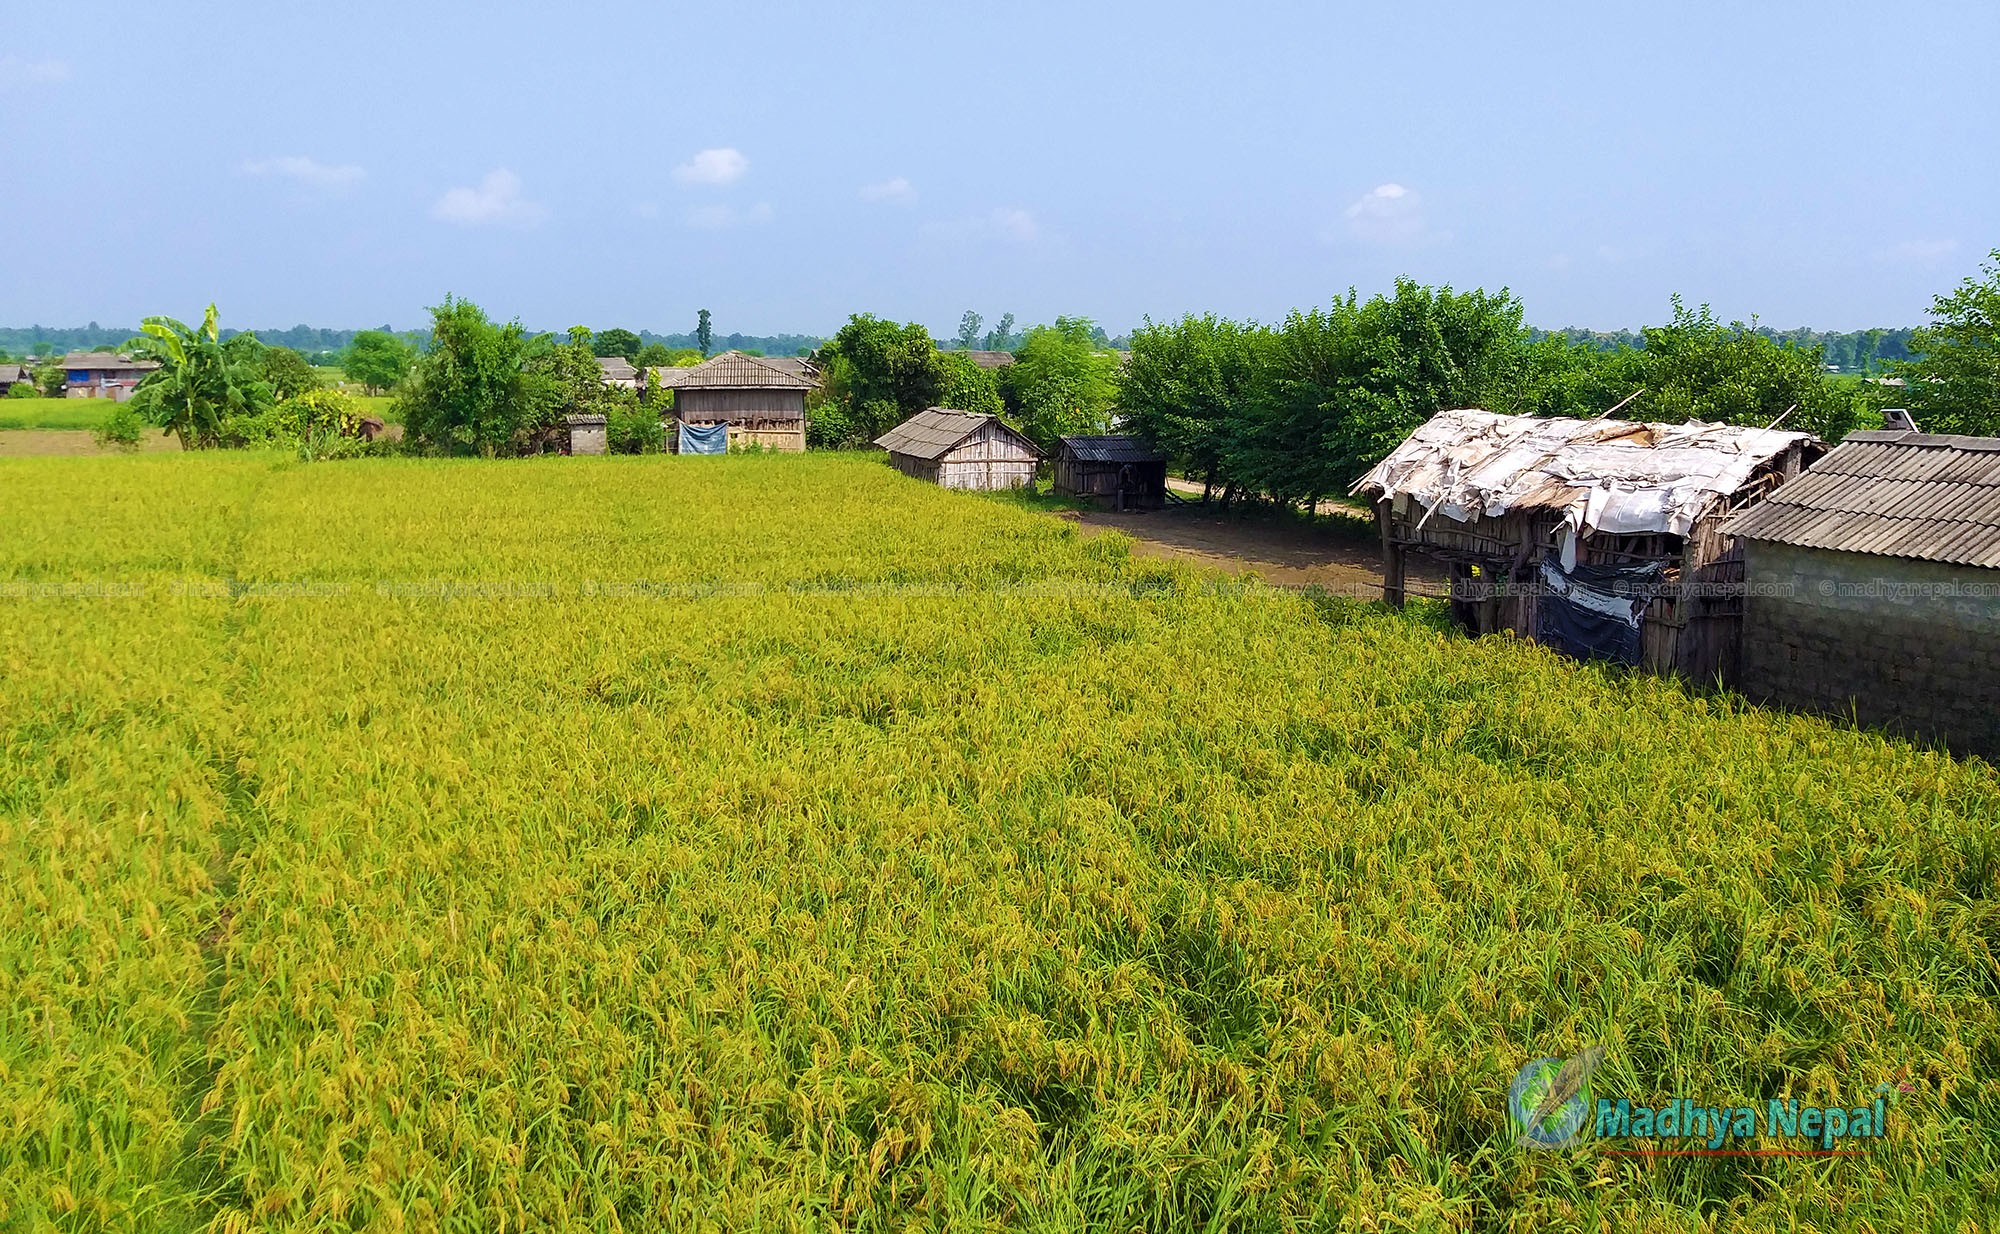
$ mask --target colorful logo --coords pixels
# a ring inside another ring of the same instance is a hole
[[[1587,1126],[1593,1103],[1589,1080],[1606,1055],[1604,1046],[1591,1046],[1569,1059],[1543,1058],[1531,1061],[1518,1072],[1508,1092],[1508,1110],[1520,1144],[1539,1150],[1562,1148],[1575,1142]]]

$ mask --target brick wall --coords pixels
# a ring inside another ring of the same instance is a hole
[[[1847,716],[1915,738],[1940,740],[1960,753],[1976,753],[2000,762],[2000,571],[1745,541],[1747,593],[1743,641],[1742,691],[1752,699]]]

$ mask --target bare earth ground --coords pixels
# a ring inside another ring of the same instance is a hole
[[[92,431],[86,430],[37,429],[0,430],[0,456],[90,455],[117,452],[99,448],[94,441]],[[179,441],[171,436],[161,436],[156,430],[148,430],[142,434],[138,449],[145,452],[180,451]]]
[[[1298,587],[1316,585],[1332,593],[1370,600],[1381,598],[1382,565],[1371,525],[1364,522],[1357,528],[1318,526],[1266,516],[1229,514],[1197,507],[1171,507],[1162,511],[1122,514],[1093,510],[1063,514],[1086,528],[1117,530],[1135,540],[1134,555],[1187,561],[1235,574],[1254,573],[1270,584]],[[1408,590],[1411,595],[1445,595],[1446,579],[1429,564],[1413,556],[1408,563]]]

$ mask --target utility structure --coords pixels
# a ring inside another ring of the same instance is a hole
[[[948,488],[975,490],[998,490],[1032,485],[1041,454],[1030,440],[992,414],[933,407],[916,414],[875,440],[874,444],[887,451],[890,463],[903,474]]]
[[[1710,682],[1734,683],[1739,673],[1744,595],[1742,553],[1723,526],[1797,476],[1825,447],[1806,433],[1692,422],[1679,425],[1503,415],[1474,408],[1440,411],[1355,485],[1373,502],[1382,541],[1385,601],[1400,606],[1404,602],[1407,553],[1420,552],[1449,565],[1452,617],[1472,635],[1508,630],[1567,652]]]

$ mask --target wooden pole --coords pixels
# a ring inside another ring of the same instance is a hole
[[[1384,574],[1383,589],[1384,602],[1393,608],[1403,608],[1406,597],[1405,564],[1405,547],[1395,541],[1393,534],[1393,502],[1385,498],[1377,503],[1377,512],[1383,544],[1382,553]]]
[[[1630,403],[1645,391],[1643,386],[1615,405],[1593,418],[1594,419],[1602,419],[1607,418]]]

